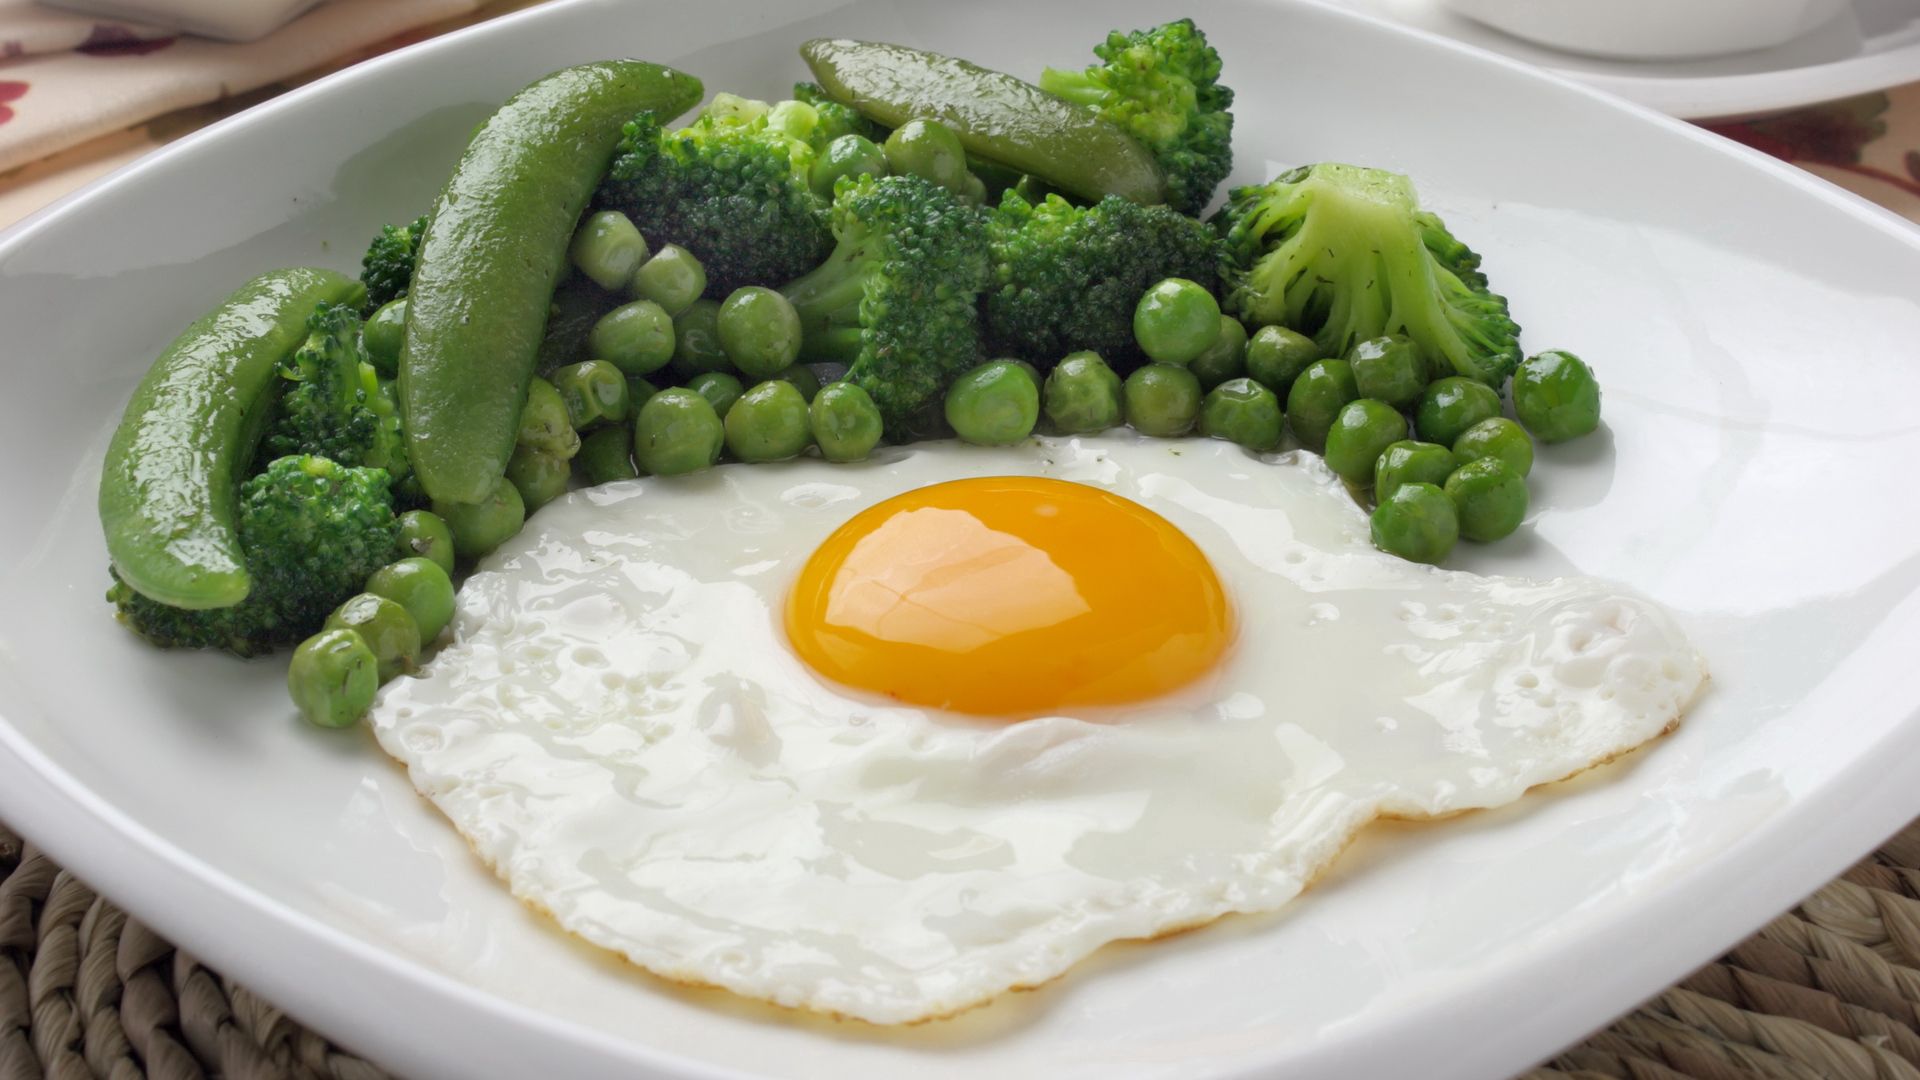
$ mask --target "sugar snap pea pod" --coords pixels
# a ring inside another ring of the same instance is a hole
[[[894,129],[915,118],[935,118],[954,130],[969,153],[1042,178],[1057,189],[1095,200],[1112,193],[1145,205],[1165,202],[1165,179],[1153,157],[1129,133],[1085,108],[1060,99],[1023,80],[952,57],[897,45],[837,39],[814,39],[799,50],[828,97]]]
[[[605,61],[564,69],[537,80],[507,101],[475,134],[431,214],[410,291],[398,386],[408,430],[410,459],[426,492],[435,502],[476,503],[492,493],[513,450],[518,419],[576,222],[613,155],[625,121],[648,109],[664,120],[684,112],[703,95],[699,80],[669,68],[637,61]]]
[[[129,402],[106,454],[99,492],[99,510],[110,558],[122,581],[151,599],[183,609],[230,607],[245,598],[250,588],[235,529],[237,486],[255,451],[272,398],[276,367],[307,337],[307,321],[321,302],[359,304],[364,287],[344,275],[325,269],[297,268],[270,272],[252,280],[186,329],[151,366]]]

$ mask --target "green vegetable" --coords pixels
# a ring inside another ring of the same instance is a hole
[[[363,257],[360,279],[365,287],[364,310],[369,312],[407,295],[417,263],[420,241],[427,229],[428,218],[424,215],[407,224],[398,226],[385,225],[372,241]]]
[[[1034,379],[1011,361],[993,361],[979,366],[961,376],[948,390],[944,406],[946,420],[961,440],[978,445],[1008,445],[1021,441],[1031,434],[1038,419],[1040,406],[1038,388]]]
[[[1185,365],[1213,345],[1220,333],[1221,313],[1213,295],[1197,282],[1179,278],[1170,278],[1154,284],[1142,295],[1135,309],[1133,327],[1136,343],[1155,362]]]
[[[913,420],[924,407],[937,407],[949,382],[978,362],[980,351],[976,298],[986,280],[987,254],[978,212],[960,204],[950,193],[918,177],[865,178],[843,186],[832,208],[836,249],[823,265],[782,289],[799,315],[803,329],[803,353],[811,360],[847,362],[849,379],[867,391],[881,411],[890,432],[909,442]]]
[[[1499,387],[1519,362],[1518,327],[1510,318],[1505,298],[1490,291],[1476,255],[1449,233],[1439,218],[1420,209],[1411,182],[1396,173],[1339,164],[1321,164],[1292,170],[1266,185],[1236,189],[1213,221],[1225,237],[1226,256],[1221,275],[1227,309],[1251,324],[1282,324],[1312,335],[1323,355],[1341,355],[1358,342],[1389,333],[1405,333],[1427,356],[1457,373]]]
[[[1048,69],[1040,76],[1040,88],[1064,99],[1085,106],[1129,132],[1157,161],[1167,180],[1167,203],[1186,214],[1198,214],[1211,200],[1214,190],[1231,170],[1232,91],[1218,82],[1221,60],[1190,18],[1127,34],[1113,31],[1093,51],[1102,62],[1080,71]]]
[[[724,424],[707,400],[691,390],[675,388],[660,391],[637,414],[634,435],[634,453],[641,470],[659,476],[680,475],[709,467],[718,460],[725,438]]]
[[[675,372],[686,378],[707,371],[728,372],[734,370],[719,339],[718,326],[719,301],[703,299],[694,302],[674,320],[675,349],[673,362]]]
[[[599,429],[583,439],[581,451],[574,460],[574,464],[588,486],[595,486],[616,481],[636,478],[639,473],[632,459],[632,431],[627,425]]]
[[[793,99],[810,104],[815,110],[817,123],[809,140],[815,149],[822,152],[840,137],[851,134],[859,136],[875,143],[883,141],[888,133],[884,127],[862,116],[853,108],[829,98],[819,84],[803,81],[793,86]]]
[[[673,320],[662,306],[650,300],[641,299],[624,304],[605,314],[594,326],[589,337],[589,347],[595,359],[608,361],[625,374],[644,376],[662,368],[674,357],[676,344]]]
[[[820,38],[803,44],[800,51],[827,96],[893,128],[917,118],[935,119],[953,129],[969,153],[1041,178],[1054,188],[1093,201],[1112,193],[1143,204],[1164,202],[1166,184],[1153,155],[1122,128],[1089,109],[1076,106],[1019,79],[951,57],[895,45]]]
[[[364,591],[350,598],[326,619],[325,630],[349,630],[363,641],[375,657],[379,681],[383,683],[414,669],[419,657],[422,641],[421,631],[405,607],[393,600]]]
[[[803,398],[810,403],[821,387],[820,379],[810,366],[802,364],[793,364],[773,374],[772,378],[792,384]]]
[[[1415,412],[1415,427],[1421,439],[1450,447],[1467,429],[1483,421],[1500,415],[1501,403],[1498,390],[1476,380],[1455,376],[1437,380],[1429,385],[1421,396]]]
[[[1285,327],[1269,325],[1259,328],[1248,342],[1246,350],[1247,374],[1279,395],[1285,395],[1302,372],[1322,355],[1312,339]]]
[[[1197,377],[1185,367],[1163,363],[1150,363],[1138,368],[1126,378],[1123,388],[1126,417],[1129,424],[1143,434],[1158,437],[1178,437],[1192,429],[1201,411],[1203,396]]]
[[[1031,202],[1016,189],[1005,192],[987,219],[990,271],[984,298],[984,330],[995,353],[1051,358],[1074,350],[1095,350],[1125,369],[1137,365],[1141,355],[1134,341],[1133,316],[1141,297],[1152,284],[1168,278],[1189,278],[1210,289],[1215,280],[1220,245],[1212,229],[1165,206],[1142,206],[1114,195],[1082,208],[1054,194]]]
[[[526,445],[517,445],[508,463],[504,477],[520,495],[525,513],[532,513],[566,492],[571,474],[570,459]]]
[[[551,381],[565,405],[570,424],[578,431],[588,430],[603,423],[618,423],[627,419],[630,411],[630,388],[619,368],[606,360],[595,360],[562,368],[552,373]]]
[[[628,375],[626,380],[629,388],[629,414],[637,415],[638,409],[658,391],[658,387],[647,379],[637,376]]]
[[[277,367],[308,337],[308,320],[323,303],[352,304],[362,288],[352,280],[328,270],[294,269],[263,274],[230,295],[213,311],[195,321],[154,361],[128,403],[104,461],[97,503],[109,556],[121,583],[163,605],[193,610],[236,605],[249,595],[250,579],[236,524],[236,494],[273,406]]]
[[[1459,519],[1459,534],[1466,539],[1481,542],[1498,540],[1512,533],[1524,519],[1528,506],[1528,493],[1524,478],[1499,458],[1488,457],[1467,462],[1455,470],[1445,482],[1444,490],[1453,502]]]
[[[238,546],[251,587],[243,601],[226,607],[191,609],[163,604],[131,588],[116,566],[109,596],[123,625],[160,647],[221,648],[245,657],[295,643],[319,628],[330,609],[361,588],[368,575],[392,558],[399,535],[385,471],[342,466],[324,458],[299,456],[279,459],[239,487],[235,521]]]
[[[1460,524],[1453,500],[1440,488],[1429,482],[1417,481],[1402,484],[1381,500],[1371,516],[1372,543],[1381,550],[1411,561],[1433,564],[1441,563],[1451,551],[1460,533]]]
[[[1375,464],[1373,485],[1376,502],[1385,503],[1399,486],[1411,483],[1442,485],[1458,465],[1458,461],[1447,447],[1435,444],[1401,439],[1389,445],[1380,455]]]
[[[907,121],[888,136],[883,147],[889,173],[918,176],[946,189],[957,197],[967,196],[971,175],[967,168],[966,153],[957,135],[952,129],[936,120],[920,118]]]
[[[1232,316],[1220,315],[1220,331],[1213,344],[1187,364],[1200,380],[1203,388],[1210,390],[1223,383],[1246,374],[1246,350],[1249,340],[1244,327]]]
[[[1288,426],[1304,446],[1317,451],[1325,449],[1328,434],[1343,407],[1360,396],[1349,364],[1343,360],[1329,358],[1313,362],[1293,381],[1286,399],[1286,418]]]
[[[809,183],[815,196],[829,203],[833,199],[837,183],[842,177],[881,176],[888,175],[890,171],[888,152],[872,140],[861,135],[849,133],[839,136],[829,143],[816,159],[811,169]]]
[[[629,290],[636,299],[649,300],[657,304],[672,317],[676,319],[701,297],[707,286],[706,272],[699,262],[688,250],[675,244],[666,244],[635,271]]]
[[[1389,334],[1356,343],[1349,351],[1346,358],[1352,368],[1357,388],[1362,397],[1383,401],[1396,408],[1405,408],[1412,405],[1427,385],[1425,362],[1416,346],[1405,335]]]
[[[409,470],[400,418],[388,384],[382,382],[360,346],[360,321],[352,304],[321,304],[310,319],[308,339],[278,367],[280,376],[291,383],[278,399],[260,448],[267,459],[302,454],[321,455],[341,464],[385,469],[394,480],[408,476]]]
[[[543,374],[562,366],[596,358],[590,353],[589,340],[592,330],[602,317],[620,303],[620,296],[606,291],[582,276],[569,275],[556,288],[548,308],[548,317],[536,358],[536,371]]]
[[[304,717],[320,727],[341,728],[351,726],[370,708],[379,685],[377,660],[360,635],[347,629],[325,631],[304,641],[293,653],[287,676],[290,695]]]
[[[1272,390],[1249,378],[1240,377],[1224,381],[1209,391],[1203,401],[1198,425],[1201,435],[1227,440],[1255,451],[1264,452],[1276,449],[1282,440],[1283,416],[1280,402]]]
[[[757,379],[768,378],[798,360],[802,341],[802,331],[799,317],[791,303],[777,291],[761,286],[748,286],[736,290],[722,303],[717,316],[717,333],[730,361],[742,374]]]
[[[588,215],[575,232],[568,254],[573,266],[603,289],[616,290],[627,286],[636,271],[649,257],[647,242],[628,217],[617,211],[598,211]]]
[[[426,557],[450,575],[454,571],[455,561],[452,532],[443,519],[429,511],[413,510],[399,516],[397,550],[401,557]]]
[[[515,432],[575,223],[616,150],[622,121],[645,109],[671,115],[699,100],[699,81],[665,67],[632,61],[608,61],[564,69],[537,80],[505,103],[476,133],[433,210],[411,287],[398,383],[412,461],[427,494],[437,502],[480,502],[496,489],[513,448]]]
[[[526,401],[522,409],[516,434],[516,446],[531,447],[562,458],[571,458],[580,448],[580,438],[571,421],[566,401],[552,383],[536,376],[530,382]]]
[[[1373,485],[1375,464],[1389,446],[1406,438],[1408,433],[1406,418],[1390,405],[1374,399],[1361,398],[1342,406],[1327,434],[1324,457],[1329,468],[1348,482],[1360,487]]]
[[[1044,387],[1044,409],[1047,417],[1060,434],[1084,434],[1098,432],[1119,424],[1123,418],[1123,389],[1120,377],[1108,366],[1097,352],[1081,351],[1070,354],[1057,364],[1047,378]]]
[[[745,387],[737,377],[724,372],[709,372],[695,376],[686,386],[707,400],[717,415],[723,419],[745,391]]]
[[[515,486],[502,476],[482,501],[470,503],[435,502],[433,512],[445,522],[452,534],[454,553],[462,558],[476,558],[486,555],[517,533],[525,521],[526,511],[524,502]]]
[[[726,445],[736,458],[745,462],[769,462],[789,459],[804,451],[810,440],[810,423],[807,402],[792,384],[782,380],[767,380],[749,389],[735,402],[723,420]]]
[[[362,329],[362,344],[368,361],[373,365],[380,376],[390,378],[396,374],[399,355],[404,342],[404,327],[406,300],[402,298],[380,306],[366,321]]]
[[[1480,422],[1461,434],[1451,448],[1461,464],[1484,457],[1494,457],[1503,461],[1519,475],[1523,477],[1529,474],[1535,456],[1531,441],[1519,425],[1503,417],[1495,417]]]
[[[869,394],[854,383],[841,381],[828,384],[814,397],[809,409],[810,426],[813,439],[825,459],[832,462],[850,462],[864,460],[879,442],[883,428],[882,416]]]
[[[1525,361],[1514,373],[1512,392],[1516,415],[1529,432],[1544,442],[1556,443],[1588,434],[1597,428],[1600,415],[1600,390],[1591,369],[1573,353],[1556,350],[1541,353]]]
[[[399,560],[375,572],[367,581],[366,592],[389,599],[401,605],[413,619],[423,643],[430,643],[438,638],[451,619],[455,608],[455,589],[448,572],[434,561],[419,556]]]

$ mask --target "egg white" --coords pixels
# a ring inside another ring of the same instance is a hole
[[[642,479],[573,493],[545,509],[462,586],[452,639],[417,677],[390,684],[372,714],[378,739],[517,895],[575,933],[660,974],[778,1003],[888,1024],[940,1016],[1055,976],[1106,941],[1145,937],[1287,902],[1375,816],[1425,817],[1496,805],[1631,749],[1671,726],[1705,679],[1701,661],[1670,617],[1650,602],[1602,581],[1489,578],[1410,564],[1372,549],[1365,516],[1312,454],[1256,458],[1226,443],[1113,437],[1039,440],[1000,450],[927,443],[852,466],[810,461],[722,468],[675,480]],[[1150,506],[1192,537],[1213,562],[1240,619],[1235,647],[1214,675],[1167,697],[1129,707],[1007,723],[890,705],[821,681],[794,656],[779,625],[786,590],[815,546],[858,510],[917,486],[981,475],[1042,475],[1094,484]]]

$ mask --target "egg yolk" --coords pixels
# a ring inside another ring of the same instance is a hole
[[[1075,706],[1120,704],[1148,699],[1193,681],[1217,663],[1233,637],[1233,613],[1213,567],[1192,540],[1162,517],[1135,502],[1086,485],[1046,478],[992,477],[953,481],[914,490],[875,505],[844,523],[810,557],[788,598],[784,625],[793,647],[812,668],[830,680],[914,704],[1015,719]]]

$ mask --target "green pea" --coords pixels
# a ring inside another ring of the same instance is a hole
[[[1220,331],[1213,344],[1192,360],[1188,365],[1200,380],[1203,389],[1210,390],[1228,381],[1246,375],[1246,355],[1249,339],[1244,326],[1236,319],[1224,314],[1220,316]]]
[[[404,328],[407,300],[403,297],[384,304],[368,318],[362,327],[362,342],[369,361],[381,376],[390,378],[396,375],[399,357],[404,341]]]
[[[1029,436],[1038,420],[1040,406],[1038,389],[1034,379],[1012,362],[1002,360],[982,364],[963,375],[952,384],[945,398],[944,409],[946,420],[960,439],[978,445],[1011,445]]]
[[[595,486],[616,481],[636,478],[639,474],[632,460],[632,432],[626,425],[603,428],[590,434],[583,439],[580,453],[573,462],[587,486]]]
[[[1319,348],[1313,339],[1283,326],[1262,326],[1248,341],[1246,351],[1247,374],[1283,397],[1306,368],[1321,357]]]
[[[884,153],[892,174],[919,176],[958,195],[966,194],[970,174],[966,165],[964,148],[957,134],[943,123],[927,119],[913,119],[895,129],[884,142]]]
[[[1444,489],[1453,502],[1459,519],[1459,533],[1464,538],[1480,542],[1489,542],[1503,538],[1513,532],[1525,518],[1529,500],[1525,479],[1499,458],[1487,457],[1467,462],[1454,471],[1445,482]]]
[[[889,174],[888,156],[880,146],[859,134],[846,134],[833,139],[814,161],[809,174],[809,185],[816,196],[829,202],[834,198],[836,182],[843,177],[854,178],[867,175],[883,177]]]
[[[630,389],[621,370],[606,360],[593,360],[557,369],[550,377],[565,406],[570,424],[579,432],[604,424],[624,421],[630,410]]]
[[[342,728],[352,725],[370,708],[380,683],[377,658],[362,638],[348,629],[325,630],[304,641],[293,653],[288,670],[288,689],[293,701],[307,720],[321,727]]]
[[[578,451],[580,440],[570,418],[566,402],[553,384],[546,379],[535,377],[530,381],[526,403],[522,408],[516,439],[517,445],[535,448],[562,458],[569,458]]]
[[[1143,434],[1156,437],[1178,437],[1190,431],[1200,414],[1203,398],[1198,378],[1187,367],[1162,363],[1150,363],[1138,368],[1128,376],[1123,385],[1126,417],[1132,427]]]
[[[429,559],[415,557],[396,561],[375,572],[367,581],[366,592],[392,600],[405,608],[414,621],[423,642],[430,643],[438,638],[451,619],[455,608],[455,590],[448,572]]]
[[[758,380],[767,379],[796,361],[800,353],[802,333],[799,317],[791,302],[774,289],[758,286],[747,286],[736,290],[722,303],[717,316],[717,333],[728,358],[743,374]]]
[[[1558,350],[1539,353],[1522,363],[1513,376],[1512,391],[1515,412],[1521,422],[1534,436],[1547,443],[1556,443],[1588,434],[1598,427],[1600,415],[1600,390],[1591,369],[1573,353]]]
[[[1099,432],[1120,423],[1123,418],[1123,391],[1121,379],[1104,361],[1096,351],[1078,351],[1070,354],[1059,362],[1044,381],[1044,407],[1047,418],[1061,434],[1081,434]]]
[[[823,457],[830,462],[851,462],[865,459],[879,442],[883,429],[883,421],[877,406],[867,392],[856,384],[842,381],[830,383],[822,388],[810,405],[809,414],[812,436]]]
[[[635,271],[628,290],[635,299],[648,300],[660,306],[670,317],[677,318],[702,296],[707,286],[707,276],[700,261],[684,248],[674,244],[666,244]]]
[[[642,377],[629,375],[627,379],[629,390],[629,413],[637,415],[638,409],[658,391],[658,387],[650,381]]]
[[[635,300],[617,307],[599,319],[590,332],[588,342],[590,351],[596,359],[609,361],[623,373],[631,375],[647,375],[665,366],[674,357],[675,339],[673,320],[662,306],[650,300]]]
[[[1402,484],[1380,502],[1371,515],[1370,531],[1374,545],[1381,550],[1411,561],[1438,565],[1450,553],[1460,534],[1460,523],[1454,502],[1440,487],[1428,482],[1415,481]]]
[[[637,463],[646,472],[659,476],[681,475],[709,467],[718,460],[725,438],[722,421],[707,400],[694,391],[682,388],[669,388],[655,395],[638,413],[634,434],[634,452]]]
[[[621,212],[609,210],[592,213],[578,227],[569,248],[569,258],[577,269],[603,289],[614,290],[626,286],[636,270],[649,256],[645,240],[629,218]]]
[[[1435,444],[1402,439],[1391,444],[1380,454],[1375,465],[1373,486],[1376,501],[1384,504],[1401,485],[1411,483],[1442,485],[1459,463],[1449,448]]]
[[[1523,478],[1529,474],[1535,457],[1531,441],[1519,425],[1503,417],[1495,417],[1480,422],[1461,434],[1452,447],[1455,456],[1462,463],[1481,458],[1494,457],[1503,461]]]
[[[798,363],[782,369],[774,374],[771,378],[789,383],[795,387],[806,401],[811,402],[821,388],[820,380],[810,367]]]
[[[452,503],[435,500],[433,512],[444,520],[452,534],[454,553],[464,558],[477,558],[490,552],[517,533],[524,523],[526,514],[525,505],[517,489],[502,476],[485,498],[476,503]]]
[[[1427,384],[1425,361],[1418,347],[1405,335],[1390,334],[1355,343],[1346,357],[1352,368],[1357,388],[1362,397],[1383,401],[1396,408],[1404,408],[1413,404]]]
[[[1203,402],[1198,424],[1201,435],[1224,439],[1258,452],[1272,451],[1280,444],[1283,426],[1282,410],[1276,394],[1262,384],[1244,376],[1225,381],[1208,392]]]
[[[809,415],[806,400],[791,383],[781,380],[766,380],[747,390],[726,414],[723,423],[727,448],[741,461],[753,463],[785,460],[796,456],[805,450],[810,440]]]
[[[1459,376],[1451,376],[1434,381],[1423,392],[1415,412],[1415,427],[1420,440],[1450,446],[1469,428],[1487,419],[1500,416],[1501,404],[1498,391],[1479,381]]]
[[[995,358],[1001,362],[1010,363],[1028,376],[1034,385],[1037,393],[1041,390],[1043,383],[1043,378],[1035,365],[1028,361],[1016,358],[1007,357],[1005,358]]]
[[[1197,283],[1183,278],[1167,278],[1150,287],[1138,301],[1132,322],[1136,341],[1149,358],[1160,363],[1187,364],[1213,344],[1221,332],[1220,312],[1217,301],[1209,291]]]
[[[693,390],[708,401],[717,415],[724,420],[729,411],[745,391],[745,387],[736,376],[723,372],[708,372],[696,376],[687,383],[687,388]]]
[[[450,575],[455,565],[454,535],[445,520],[428,510],[413,510],[399,515],[399,540],[397,547],[400,557],[423,556],[434,562]]]
[[[1388,446],[1406,438],[1408,431],[1406,418],[1390,405],[1375,399],[1361,398],[1344,405],[1327,433],[1324,458],[1329,468],[1348,482],[1361,487],[1373,485],[1375,465]]]
[[[383,683],[415,668],[421,649],[421,631],[406,608],[395,601],[369,592],[363,592],[348,599],[326,619],[324,630],[348,630],[359,636],[371,651],[376,661],[379,681]]]
[[[514,450],[505,469],[505,477],[520,495],[526,512],[530,514],[566,492],[571,474],[570,460],[526,445],[518,445]]]
[[[813,106],[803,101],[789,99],[775,103],[765,116],[768,129],[784,134],[790,138],[804,142],[811,136],[819,121],[818,112]]]
[[[714,300],[702,299],[695,301],[674,319],[674,369],[683,379],[707,371],[733,371],[733,365],[720,341],[717,326],[720,303]]]
[[[959,201],[970,206],[980,206],[984,204],[989,194],[985,182],[976,174],[970,172],[966,177],[962,190],[958,194]]]
[[[1317,451],[1324,449],[1329,431],[1342,408],[1359,397],[1350,366],[1345,360],[1328,358],[1312,362],[1291,385],[1286,400],[1286,418],[1288,426],[1304,446]]]

